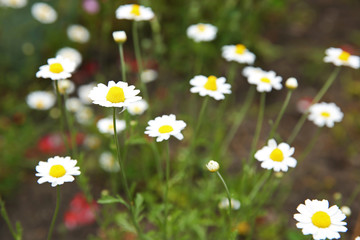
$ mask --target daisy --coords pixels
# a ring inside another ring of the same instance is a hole
[[[273,138],[268,141],[268,145],[259,150],[255,153],[255,157],[258,161],[262,162],[261,167],[267,169],[272,169],[276,172],[283,171],[285,172],[288,171],[288,167],[294,167],[297,165],[297,161],[292,156],[295,150],[294,147],[290,147],[287,143],[280,143],[279,146]]]
[[[78,123],[86,125],[90,125],[91,124],[94,117],[94,113],[92,109],[93,108],[87,107],[82,107],[76,112],[75,113],[75,117],[78,122]]]
[[[31,13],[34,18],[41,23],[45,24],[49,24],[55,22],[57,18],[57,13],[50,5],[46,3],[39,2],[34,4],[33,4],[31,9]]]
[[[228,209],[229,207],[229,202],[228,198],[225,198],[225,197],[219,202],[218,207],[221,209]],[[240,207],[241,206],[240,201],[239,201],[235,199],[231,198],[231,208],[235,210],[238,210]]]
[[[358,69],[360,66],[360,57],[351,55],[350,53],[345,51],[340,48],[329,48],[325,50],[326,55],[324,58],[324,62],[330,62],[337,66],[346,66],[351,67],[355,69]]]
[[[104,118],[100,119],[97,123],[97,127],[101,133],[114,135],[114,131],[113,118],[109,117],[110,118]],[[126,128],[126,124],[124,120],[116,120],[116,131],[117,133],[122,131]]]
[[[66,95],[73,93],[75,89],[75,84],[71,81],[67,79],[61,79],[63,80],[58,80],[58,86],[60,94],[68,94]]]
[[[67,98],[65,102],[66,109],[71,112],[72,112],[76,113],[74,112],[80,111],[81,108],[83,108],[83,105],[81,101],[77,98],[75,97],[71,97],[73,98]]]
[[[339,232],[346,232],[347,228],[344,226],[348,224],[343,221],[346,217],[336,205],[334,205],[329,208],[329,204],[328,200],[312,200],[306,199],[305,204],[301,204],[297,207],[298,213],[294,214],[294,218],[299,222],[295,225],[301,229],[304,235],[312,234],[312,237],[316,240],[327,239],[339,239],[340,237]]]
[[[206,164],[206,168],[211,172],[217,172],[219,169],[220,168],[219,163],[213,160],[211,160]]]
[[[125,82],[120,81],[116,83],[114,81],[110,81],[107,86],[103,84],[99,84],[90,91],[89,96],[95,105],[96,104],[106,107],[126,107],[135,102],[141,100],[141,96],[135,96],[141,91],[136,89],[135,90],[135,86],[131,85],[130,86]]]
[[[118,161],[116,161],[116,160],[112,153],[107,151],[102,153],[99,158],[99,164],[101,168],[105,171],[110,172],[117,172],[120,170],[120,166]]]
[[[173,114],[169,114],[171,115],[164,115],[160,117],[156,117],[154,120],[150,120],[147,127],[146,128],[145,134],[149,135],[151,137],[157,137],[156,142],[160,142],[164,140],[168,140],[170,138],[171,134],[179,140],[183,140],[183,136],[181,132],[186,126],[185,122],[181,120],[176,120],[176,116]]]
[[[127,36],[125,31],[114,31],[112,34],[114,41],[118,43],[123,43],[127,40]]]
[[[2,5],[6,7],[17,8],[21,8],[26,6],[27,2],[27,0],[0,0],[0,6],[2,6]]]
[[[68,47],[64,47],[57,51],[56,56],[60,56],[66,59],[68,59],[73,62],[76,66],[77,67],[81,64],[82,60],[82,56],[79,51],[73,48]]]
[[[156,80],[158,76],[158,72],[152,69],[145,69],[141,74],[141,81],[145,83],[148,83],[153,81]]]
[[[96,84],[94,83],[90,83],[88,84],[79,86],[77,91],[80,101],[84,104],[91,104],[92,102],[92,101],[89,96],[89,94],[94,87],[96,87]]]
[[[193,87],[189,90],[193,93],[199,93],[200,96],[205,96],[207,95],[212,97],[217,100],[220,100],[225,98],[224,94],[230,94],[231,92],[230,87],[231,89],[231,85],[227,83],[225,83],[226,79],[223,77],[218,78],[212,75],[208,77],[201,75],[199,75],[194,77],[194,78],[190,80],[190,83]]]
[[[257,85],[257,91],[260,92],[270,92],[273,88],[277,90],[278,90],[282,89],[281,80],[282,82],[282,77],[278,76],[275,75],[277,74],[273,71],[265,72],[267,71],[251,71],[251,72],[248,77],[248,82],[251,84]]]
[[[316,126],[322,127],[326,125],[327,127],[331,128],[333,127],[335,122],[341,122],[342,118],[343,118],[343,114],[338,106],[334,103],[327,103],[323,102],[321,103],[313,104],[309,109],[309,113],[308,120],[313,121]]]
[[[76,24],[69,26],[67,29],[67,35],[70,40],[79,43],[84,43],[88,42],[90,38],[90,34],[88,30],[83,26],[81,25]]]
[[[132,103],[127,107],[128,112],[132,115],[140,115],[144,113],[148,108],[148,103],[144,100],[139,100],[139,101]]]
[[[195,42],[210,41],[214,40],[216,36],[217,32],[217,27],[214,26],[210,24],[199,23],[199,24],[192,25],[187,28],[187,36],[195,41]]]
[[[80,175],[79,167],[76,166],[77,162],[76,160],[73,160],[69,157],[62,157],[56,156],[52,158],[49,158],[47,162],[40,161],[36,168],[36,172],[37,170],[36,176],[40,177],[37,182],[40,184],[47,182],[51,183],[51,186],[54,187],[58,185],[62,185],[65,182],[70,182],[74,181],[74,175]]]
[[[285,85],[289,90],[293,90],[297,88],[298,86],[298,82],[296,78],[291,77],[287,79],[285,83]]]
[[[242,44],[238,44],[236,45],[227,45],[222,47],[222,57],[226,59],[228,61],[235,61],[239,63],[253,64],[255,60],[256,56],[251,52]]]
[[[139,21],[148,21],[154,18],[154,14],[151,8],[142,6],[137,4],[125,4],[127,5],[122,5],[117,8],[116,13],[116,18],[119,19],[125,19]]]
[[[54,106],[55,102],[55,98],[54,94],[48,92],[42,91],[35,91],[27,95],[26,101],[30,108],[40,110],[47,110]]]
[[[257,67],[248,66],[244,68],[242,72],[243,76],[245,76],[247,78],[251,75],[255,73],[264,73],[265,71],[258,67]]]
[[[66,79],[71,77],[71,73],[75,70],[75,64],[71,61],[67,59],[65,59],[59,56],[55,57],[57,58],[51,58],[47,60],[48,64],[40,67],[38,72],[36,73],[36,77],[39,78],[49,78],[53,80],[57,80]]]

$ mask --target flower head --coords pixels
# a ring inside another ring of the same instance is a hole
[[[127,107],[128,112],[132,115],[140,115],[144,113],[148,108],[148,104],[144,99],[140,100],[131,104]]]
[[[242,72],[243,76],[245,76],[247,78],[251,75],[255,74],[256,73],[262,73],[266,72],[262,69],[258,67],[257,67],[248,66],[244,68]]]
[[[63,80],[58,80],[58,86],[60,95],[61,94],[70,94],[74,92],[75,88],[75,84],[71,81],[67,79],[61,79]]]
[[[54,106],[55,101],[55,97],[54,94],[48,92],[42,91],[34,91],[27,95],[26,101],[30,108],[40,110],[47,110]]]
[[[80,43],[84,43],[88,42],[90,38],[90,34],[88,30],[84,26],[76,24],[72,25],[67,28],[67,35],[70,40],[74,42]]]
[[[46,3],[38,2],[39,3],[34,3],[31,9],[32,16],[38,21],[44,24],[49,24],[55,22],[57,18],[57,13],[54,9],[53,7]]]
[[[64,47],[57,51],[56,56],[61,56],[63,58],[68,59],[73,62],[76,66],[77,67],[81,64],[82,60],[82,57],[79,51],[73,48],[68,47]]]
[[[78,91],[77,91],[80,101],[84,104],[91,104],[92,102],[91,97],[90,99],[89,94],[94,87],[96,87],[96,84],[94,83],[90,83],[88,84],[82,85],[78,87]]]
[[[285,83],[285,85],[289,90],[293,90],[297,88],[298,87],[298,83],[296,78],[290,77],[292,78],[288,78]]]
[[[116,18],[119,19],[125,19],[137,21],[148,21],[154,18],[154,14],[150,7],[146,7],[136,4],[125,4],[127,5],[122,5],[117,8],[116,13]]]
[[[51,58],[47,60],[48,64],[40,67],[38,72],[36,73],[36,77],[39,78],[49,78],[53,80],[57,80],[66,79],[71,77],[71,73],[75,70],[75,63],[67,59],[62,58],[61,56],[57,56],[56,58]]]
[[[227,45],[222,47],[222,57],[226,59],[228,61],[235,61],[239,63],[253,64],[255,60],[256,56],[251,52],[242,44],[238,44],[236,45]]]
[[[117,172],[120,170],[120,166],[119,163],[111,152],[105,151],[107,152],[103,152],[100,156],[99,161],[100,166],[104,171],[109,172]]]
[[[206,165],[207,169],[211,172],[217,172],[219,169],[220,168],[219,163],[213,160],[210,160]]]
[[[192,25],[187,28],[187,36],[192,39],[196,42],[211,41],[215,39],[217,32],[217,27],[214,26],[210,24],[200,23],[198,24]]]
[[[282,77],[278,76],[275,75],[277,74],[273,71],[265,72],[267,71],[251,71],[248,77],[248,82],[251,84],[257,85],[257,91],[260,92],[270,92],[273,88],[277,90],[278,90],[282,89],[281,80],[282,82]]]
[[[97,126],[100,132],[106,134],[110,134],[114,135],[114,127],[113,120],[110,116],[109,118],[104,118],[100,119],[97,123]],[[117,133],[123,131],[126,127],[125,121],[123,120],[116,120],[116,131]]]
[[[83,108],[83,104],[82,103],[78,98],[74,97],[70,98],[67,98],[65,102],[66,109],[71,112],[75,112],[80,111],[81,108]]]
[[[189,90],[193,93],[199,93],[200,96],[205,96],[207,95],[212,97],[217,100],[221,100],[225,98],[224,94],[230,94],[231,92],[231,85],[227,83],[225,83],[226,79],[223,77],[218,78],[214,76],[210,76],[208,77],[201,75],[197,75],[192,80],[191,78],[190,83],[193,87]]]
[[[221,209],[228,209],[229,205],[229,201],[227,197],[226,199],[225,197],[219,202],[218,207]],[[240,201],[235,199],[231,198],[231,208],[235,210],[238,210],[239,209],[241,205]]]
[[[158,72],[152,69],[145,69],[141,74],[141,81],[145,83],[151,82],[155,80],[158,76]]]
[[[290,157],[294,154],[295,148],[291,147],[286,143],[280,143],[279,146],[273,138],[268,141],[268,145],[259,150],[255,153],[255,157],[258,161],[262,162],[261,167],[265,168],[266,169],[272,169],[276,172],[283,171],[285,172],[288,171],[288,167],[294,167],[297,165],[297,161],[292,157]]]
[[[88,125],[93,122],[92,121],[94,116],[94,112],[93,112],[92,108],[88,107],[81,107],[75,114],[75,119],[81,124]]]
[[[347,232],[346,222],[342,222],[346,217],[335,204],[329,208],[329,204],[328,200],[312,200],[306,199],[305,204],[301,204],[297,207],[298,213],[294,214],[294,218],[299,222],[295,225],[301,229],[304,235],[308,235],[311,234],[315,240],[327,239],[339,239],[340,237],[339,232]]]
[[[54,158],[49,158],[47,162],[40,161],[36,168],[36,172],[37,170],[36,176],[40,177],[37,182],[40,184],[47,182],[51,183],[51,186],[54,187],[58,185],[62,185],[65,182],[70,182],[74,181],[74,175],[80,175],[79,167],[76,166],[77,162],[76,160],[73,160],[69,157],[63,157],[55,156]]]
[[[179,140],[183,140],[183,136],[181,132],[186,126],[185,122],[181,120],[176,120],[176,116],[173,114],[169,114],[171,115],[165,115],[157,117],[153,120],[149,120],[148,125],[146,128],[145,134],[149,135],[151,137],[157,137],[156,141],[159,142],[169,139],[171,135],[175,137]]]
[[[125,31],[114,31],[112,34],[114,41],[118,43],[123,43],[127,40],[127,36]]]
[[[343,114],[338,106],[334,103],[327,103],[323,102],[321,103],[313,104],[309,109],[309,113],[308,120],[313,121],[316,126],[322,127],[326,125],[327,127],[331,128],[333,127],[335,122],[341,122],[342,118],[343,118]]]
[[[0,6],[2,6],[14,8],[21,8],[25,6],[26,6],[26,5],[28,1],[26,0],[0,0]]]
[[[324,58],[324,62],[330,62],[337,66],[346,66],[351,67],[355,69],[358,69],[360,66],[360,57],[351,55],[349,52],[345,51],[340,48],[329,48],[325,50],[326,55]]]

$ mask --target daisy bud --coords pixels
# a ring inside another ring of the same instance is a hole
[[[124,43],[127,39],[126,32],[124,31],[116,31],[112,33],[114,41],[118,43]]]
[[[215,172],[219,170],[219,163],[215,161],[211,160],[206,164],[207,169],[211,172]]]
[[[290,78],[288,78],[285,83],[286,86],[289,90],[293,90],[297,88],[298,87],[298,83],[296,79],[292,77]]]
[[[351,214],[351,209],[347,206],[342,206],[340,209],[348,218]]]

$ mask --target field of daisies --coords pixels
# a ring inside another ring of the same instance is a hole
[[[58,0],[39,2],[31,0],[0,0],[0,69],[1,73],[0,90],[0,240],[78,239],[101,240],[257,240],[360,239],[360,101],[360,28],[360,2],[356,0],[332,1],[265,0],[223,1],[178,0],[136,1],[95,0]]]

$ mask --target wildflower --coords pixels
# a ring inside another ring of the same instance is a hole
[[[231,89],[231,85],[227,83],[225,83],[226,79],[223,77],[218,78],[212,75],[208,77],[202,75],[198,75],[196,76],[190,80],[190,83],[193,87],[189,90],[193,93],[199,93],[200,96],[205,96],[207,95],[212,97],[217,100],[220,100],[225,98],[224,94],[230,94],[231,92],[230,87]]]
[[[265,71],[258,67],[257,67],[248,66],[244,68],[242,72],[243,76],[245,76],[247,78],[251,75],[257,73],[264,73]]]
[[[40,2],[32,4],[31,13],[34,18],[41,23],[45,24],[49,24],[55,22],[57,18],[57,13],[54,9],[54,8],[49,5],[49,4],[41,2]]]
[[[71,73],[75,70],[75,64],[71,61],[67,59],[65,59],[59,56],[55,57],[57,58],[51,58],[47,60],[48,64],[40,67],[38,72],[36,73],[36,77],[39,78],[49,78],[53,80],[57,80],[66,79],[71,77]]]
[[[229,205],[229,201],[227,197],[226,199],[225,197],[219,202],[218,207],[221,209],[228,209]],[[231,208],[235,210],[238,210],[240,207],[241,206],[240,201],[239,201],[235,199],[231,198]]]
[[[315,240],[326,239],[339,239],[340,237],[339,232],[346,232],[347,228],[345,226],[347,222],[342,222],[346,217],[335,204],[329,208],[329,204],[328,200],[312,200],[306,199],[305,204],[301,204],[296,208],[300,213],[294,214],[294,218],[299,222],[295,225],[301,229],[304,235],[312,234],[312,235]]]
[[[85,43],[89,41],[90,35],[89,31],[83,26],[81,25],[76,24],[69,26],[67,29],[67,35],[70,40],[79,43]]]
[[[100,6],[97,0],[84,0],[82,6],[85,11],[90,14],[95,14],[99,11],[100,7]]]
[[[351,67],[355,69],[358,69],[360,66],[360,57],[351,55],[349,52],[345,51],[340,48],[331,48],[333,47],[326,49],[325,54],[326,52],[326,56],[324,58],[324,62],[330,62],[337,66],[346,66]]]
[[[321,103],[313,104],[309,109],[310,115],[309,113],[308,120],[313,121],[316,126],[322,127],[326,125],[327,127],[331,128],[333,127],[335,122],[339,122],[343,119],[343,114],[338,106],[334,103],[327,103],[323,102]]]
[[[154,69],[145,69],[141,74],[141,81],[145,83],[151,82],[155,80],[158,76],[158,75],[157,71],[153,70]]]
[[[62,185],[65,182],[70,182],[74,181],[74,175],[80,175],[79,167],[76,166],[77,161],[73,160],[69,157],[62,157],[56,156],[52,158],[49,158],[47,162],[40,161],[36,168],[36,172],[37,170],[36,176],[40,177],[37,182],[40,184],[47,182],[51,183],[51,186],[54,187],[58,185]]]
[[[30,108],[40,110],[47,110],[54,106],[55,101],[55,97],[54,94],[48,92],[42,91],[34,91],[27,95],[26,101]]]
[[[94,150],[95,149],[99,148],[101,144],[101,141],[99,137],[95,135],[86,135],[84,141],[84,146],[88,149]]]
[[[144,113],[148,108],[148,103],[144,100],[139,100],[139,101],[132,103],[127,107],[128,112],[132,115],[140,115]]]
[[[118,43],[124,43],[127,39],[126,32],[124,31],[114,31],[112,34],[114,41]]]
[[[94,115],[94,114],[93,110],[89,107],[82,107],[84,108],[80,108],[75,114],[75,119],[81,124],[88,125],[92,122]]]
[[[75,112],[80,111],[80,110],[83,106],[82,102],[77,98],[73,97],[71,98],[67,98],[65,104],[67,110],[71,112]]]
[[[120,170],[120,166],[118,161],[116,161],[116,159],[111,152],[105,151],[107,152],[103,152],[100,156],[99,161],[100,166],[104,171],[109,172],[117,172]]]
[[[154,14],[151,8],[142,6],[137,4],[125,4],[127,5],[122,5],[117,8],[116,13],[116,18],[119,19],[125,19],[137,21],[148,21],[154,18]]]
[[[303,113],[307,112],[310,107],[312,103],[313,99],[309,97],[302,97],[304,98],[300,98],[296,104],[296,106],[297,110],[301,113]]]
[[[294,147],[289,148],[291,147],[286,143],[280,143],[279,146],[273,138],[268,141],[268,145],[259,150],[255,153],[255,157],[258,161],[262,162],[261,167],[262,167],[266,169],[272,169],[276,172],[283,171],[285,172],[288,171],[288,167],[294,167],[297,165],[297,161],[292,157],[291,157],[294,153],[295,150]]]
[[[354,239],[356,240],[360,240],[360,236],[358,236]]]
[[[290,77],[292,78],[288,78],[285,83],[285,85],[289,90],[293,90],[297,88],[298,87],[298,83],[296,78]]]
[[[60,56],[66,59],[68,59],[73,62],[76,66],[77,67],[81,64],[82,60],[82,57],[79,51],[73,48],[68,47],[64,47],[57,51],[56,56]]]
[[[181,120],[176,120],[176,116],[173,114],[169,114],[171,115],[165,115],[157,117],[153,120],[149,120],[148,125],[146,128],[145,134],[149,135],[151,137],[157,137],[156,141],[159,142],[169,139],[171,135],[175,137],[179,140],[183,140],[183,136],[181,132],[186,126],[185,122]]]
[[[68,94],[66,95],[73,93],[75,89],[75,84],[71,81],[67,79],[61,79],[63,80],[58,80],[59,93],[62,94]]]
[[[141,96],[135,96],[141,91],[134,88],[136,87],[132,85],[128,86],[128,83],[120,81],[116,83],[114,81],[110,81],[107,86],[101,83],[94,87],[89,94],[89,96],[95,105],[96,104],[106,107],[127,107],[132,103],[141,100]]]
[[[195,42],[210,41],[214,40],[216,36],[217,32],[217,27],[214,26],[210,24],[199,23],[199,24],[192,25],[187,28],[187,36],[195,41]]]
[[[80,101],[84,104],[91,104],[92,102],[92,101],[89,96],[89,94],[91,91],[96,85],[95,83],[90,83],[88,84],[79,86],[78,89],[78,94]]]
[[[342,206],[340,209],[348,218],[351,214],[351,209],[347,206]]]
[[[51,133],[40,138],[40,139],[37,143],[37,147],[40,152],[44,154],[51,154],[49,155],[61,154],[65,152],[66,150],[66,148],[62,138],[61,134],[57,133]]]
[[[104,118],[100,119],[97,123],[97,127],[101,133],[114,135],[114,129],[113,120],[110,116],[109,118]],[[116,127],[117,133],[123,131],[126,127],[125,121],[123,120],[116,120]]]
[[[218,171],[220,167],[218,162],[211,160],[206,164],[207,169],[211,172],[216,172]]]
[[[26,6],[27,2],[27,0],[0,0],[0,6],[2,6],[2,5],[6,7],[17,8],[21,8],[25,6]]]
[[[275,75],[277,74],[273,71],[265,72],[267,71],[252,71],[250,75],[248,77],[248,82],[251,84],[257,85],[257,91],[260,92],[270,92],[273,88],[277,90],[283,89],[282,88],[281,81],[282,81],[282,77],[278,76]]]
[[[251,52],[242,44],[238,44],[236,45],[227,45],[222,47],[222,57],[226,59],[228,61],[235,61],[239,63],[253,64],[255,60],[256,56]]]

